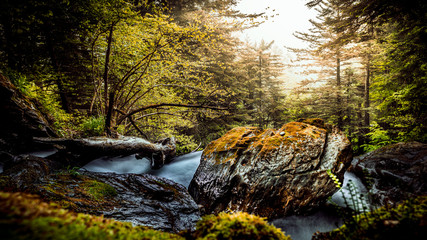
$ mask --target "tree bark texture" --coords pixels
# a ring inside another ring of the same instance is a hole
[[[150,160],[152,169],[160,169],[165,163],[169,163],[176,154],[175,138],[166,138],[153,143],[141,138],[133,137],[123,137],[123,136],[116,139],[104,137],[87,138],[77,139],[45,138],[35,138],[35,141],[42,143],[54,145],[59,150],[58,154],[62,154],[66,152],[74,155],[77,160],[79,165],[83,165],[96,158],[103,156],[112,156],[129,155],[137,153],[136,157],[139,159],[143,158],[147,158]]]

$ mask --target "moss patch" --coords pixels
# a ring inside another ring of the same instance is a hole
[[[196,229],[195,236],[196,239],[236,239],[267,239],[288,240],[292,239],[286,235],[277,228],[267,223],[264,218],[241,212],[230,214],[220,212],[217,216],[213,215],[208,215],[202,218],[202,220],[198,222]]]
[[[286,124],[281,128],[277,130],[273,129],[263,129],[252,127],[241,127],[235,128],[226,133],[224,136],[210,143],[204,150],[204,155],[211,157],[215,154],[215,159],[217,164],[229,162],[234,160],[244,153],[252,152],[255,153],[259,153],[259,157],[263,158],[275,152],[283,146],[290,145],[294,148],[299,146],[300,143],[306,140],[321,138],[326,136],[327,130],[302,122],[291,122]],[[312,121],[316,123],[324,121],[320,119]]]
[[[94,213],[102,209],[108,209],[114,207],[115,202],[113,197],[117,195],[116,190],[111,186],[105,183],[98,181],[87,176],[81,175],[76,176],[71,174],[67,174],[61,173],[62,174],[51,175],[39,185],[36,185],[31,192],[38,194],[47,201],[52,201],[67,209],[73,210],[79,212]]]
[[[94,180],[89,180],[82,183],[81,186],[89,195],[93,197],[93,199],[98,201],[103,200],[107,197],[113,197],[117,195],[116,191],[113,187],[108,184]]]
[[[77,214],[63,209],[59,209],[57,206],[40,201],[36,196],[19,193],[10,193],[0,192],[0,230],[4,239],[142,239],[146,240],[151,239],[184,239],[180,236],[175,234],[166,233],[158,231],[145,227],[133,227],[131,223],[126,223],[104,218],[101,216],[93,216],[85,214]]]

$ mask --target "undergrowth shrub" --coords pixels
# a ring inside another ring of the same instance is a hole
[[[92,116],[84,120],[83,121],[80,125],[80,131],[82,132],[82,136],[98,136],[103,135],[105,126],[105,118],[101,116],[100,117],[96,117]]]
[[[62,107],[59,98],[57,86],[52,84],[37,84],[33,81],[29,80],[26,75],[9,69],[5,74],[23,95],[34,102],[42,113],[46,114],[51,122],[53,128],[59,136],[68,137],[73,136],[76,130],[75,123],[76,118],[71,113],[67,113]],[[46,77],[46,80],[54,77],[51,75],[41,75],[40,78]]]
[[[264,218],[242,212],[232,213],[233,214],[219,213],[217,216],[213,215],[204,216],[197,224],[195,235],[195,238],[200,240],[217,239],[254,239],[252,240],[263,239],[291,240],[291,238],[287,236],[277,228],[267,223]]]

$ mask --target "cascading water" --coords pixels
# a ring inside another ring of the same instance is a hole
[[[133,173],[145,173],[170,179],[187,187],[194,175],[200,162],[202,152],[200,151],[180,156],[175,158],[171,163],[164,166],[158,170],[152,170],[148,159],[139,160],[133,155],[122,157],[104,157],[94,160],[83,167],[85,169],[89,171],[98,172]],[[271,223],[277,227],[282,229],[286,234],[291,236],[293,240],[309,240],[316,231],[324,232],[330,231],[341,225],[340,217],[331,211],[326,210],[322,210],[307,216],[293,216],[272,220]],[[350,207],[357,210],[363,209],[363,206],[368,206],[368,199],[357,197],[359,201],[354,204],[350,199],[354,196],[366,193],[366,189],[360,180],[352,173],[346,172],[344,176],[343,187],[331,197],[331,201],[336,204],[343,207]],[[55,153],[54,149],[44,151],[34,152],[30,155],[41,157],[45,157]],[[4,169],[0,164],[0,173]]]
[[[291,216],[273,220],[272,224],[279,228],[287,234],[291,236],[293,240],[310,240],[315,232],[329,232],[343,224],[339,215],[337,215],[334,211],[328,210],[320,210],[310,215],[304,216]],[[367,190],[359,178],[352,173],[346,172],[344,175],[343,187],[333,195],[330,200],[332,204],[335,204],[341,207],[348,208],[361,212],[365,207],[370,210],[370,206],[366,196]]]
[[[170,163],[157,170],[152,170],[150,167],[150,163],[148,159],[144,159],[140,160],[136,159],[134,155],[123,157],[105,157],[97,159],[87,164],[83,168],[89,171],[97,172],[101,172],[130,173],[145,173],[170,179],[187,187],[188,187],[199,164],[202,152],[200,151],[177,157]]]
[[[194,175],[200,162],[201,152],[195,152],[175,158],[171,163],[164,166],[158,170],[151,170],[149,160],[137,160],[134,155],[123,157],[105,158],[107,157],[97,159],[84,166],[87,171],[104,172],[129,173],[146,173],[170,179],[187,187]],[[333,211],[322,210],[307,216],[291,216],[274,220],[270,222],[277,227],[281,228],[286,234],[291,235],[293,240],[309,240],[316,231],[324,232],[333,230],[342,224],[341,219]],[[332,196],[331,201],[340,206],[347,207],[352,207],[351,204],[347,206],[343,197],[348,198],[353,194],[365,193],[366,189],[358,178],[354,174],[346,172],[344,176],[343,188]],[[352,184],[351,191],[349,185],[350,181]]]

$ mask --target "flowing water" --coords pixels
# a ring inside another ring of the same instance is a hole
[[[137,160],[134,155],[125,157],[101,158],[95,160],[83,167],[87,170],[98,172],[133,173],[146,173],[170,179],[187,187],[192,179],[199,164],[202,152],[196,152],[177,157],[169,164],[165,165],[160,170],[154,170],[150,169],[150,164],[148,159]],[[336,228],[342,224],[341,219],[333,211],[321,210],[307,216],[291,216],[274,220],[270,222],[277,227],[282,229],[286,234],[291,236],[293,240],[309,240],[316,231],[325,232],[330,231]],[[354,174],[346,172],[344,176],[343,188],[332,196],[331,201],[340,206],[348,207],[352,207],[351,204],[347,206],[343,197],[349,198],[353,194],[358,194],[366,192],[366,189],[358,178]],[[348,186],[352,182],[351,187]]]
[[[136,159],[134,155],[122,157],[104,157],[94,160],[83,167],[85,170],[96,172],[113,172],[121,174],[126,173],[146,173],[170,179],[187,187],[188,187],[200,162],[202,152],[200,151],[177,157],[169,164],[165,165],[160,170],[154,170],[150,169],[150,163],[148,159]],[[331,231],[341,224],[340,218],[331,211],[321,210],[307,216],[291,216],[274,220],[270,222],[277,227],[282,229],[286,234],[291,236],[293,240],[309,240],[316,231],[324,232]],[[351,195],[366,193],[366,189],[358,178],[354,174],[346,172],[344,176],[343,187],[331,197],[331,201],[340,206],[347,207],[351,207],[355,209],[362,209],[363,205],[367,205],[368,201],[363,197],[361,201],[354,203],[343,199],[351,199]],[[41,157],[46,157],[56,152],[53,150],[34,152],[30,154]],[[0,172],[4,169],[0,165]]]
[[[132,155],[124,157],[105,157],[97,159],[87,164],[83,168],[89,171],[98,172],[113,172],[122,174],[123,173],[146,173],[161,177],[167,178],[188,187],[193,176],[200,162],[200,159],[202,152],[198,151],[174,158],[172,162],[163,166],[161,169],[155,170],[151,170],[149,160],[144,158],[139,160],[135,158],[135,155]]]
[[[328,232],[342,225],[342,221],[339,215],[338,215],[333,211],[324,209],[306,216],[291,216],[273,220],[271,223],[292,237],[293,240],[310,240],[315,232]],[[363,210],[363,206],[369,207],[369,202],[366,197],[360,197],[360,193],[366,195],[367,190],[359,178],[352,173],[346,172],[344,175],[343,187],[331,197],[330,202],[342,207],[348,207],[358,211]]]

